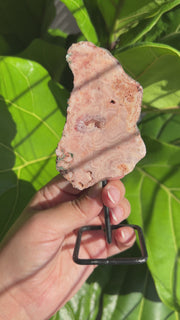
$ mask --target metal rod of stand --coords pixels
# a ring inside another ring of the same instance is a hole
[[[112,242],[112,233],[110,221],[109,208],[104,205],[104,211],[105,225],[105,229],[106,239],[109,244]],[[102,187],[105,187],[107,183],[107,180],[103,180],[105,181],[102,181]]]

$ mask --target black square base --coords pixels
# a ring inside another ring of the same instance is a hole
[[[142,230],[139,226],[131,224],[123,224],[119,223],[121,224],[111,226],[111,231],[120,228],[127,226],[137,230],[139,238],[141,252],[141,256],[139,257],[112,257],[105,259],[83,259],[78,257],[80,248],[81,242],[82,233],[86,231],[92,231],[103,230],[103,228],[101,225],[95,226],[85,226],[79,229],[75,246],[73,255],[73,259],[75,263],[82,265],[124,265],[141,264],[146,262],[147,258],[148,257],[144,238]]]

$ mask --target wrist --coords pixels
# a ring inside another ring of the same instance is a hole
[[[14,289],[10,289],[3,292],[1,292],[0,295],[0,320],[30,320],[25,310],[16,300],[14,296],[15,295],[10,292],[11,291]]]

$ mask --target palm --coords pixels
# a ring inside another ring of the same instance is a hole
[[[44,239],[43,243],[38,244],[39,240],[39,234],[37,239],[33,239],[34,243],[33,248],[36,247],[36,259],[34,255],[34,249],[32,253],[34,257],[27,263],[28,269],[28,276],[19,283],[18,292],[21,292],[30,299],[31,307],[32,309],[32,302],[34,302],[33,310],[34,314],[30,316],[42,318],[50,316],[70,299],[78,290],[93,270],[95,266],[81,266],[74,263],[72,257],[74,246],[76,239],[76,232],[73,232],[67,235],[64,239],[55,237],[50,239],[50,235],[55,232],[50,229],[46,235],[47,239]],[[105,240],[101,238],[101,235],[95,235],[93,239],[89,233],[88,237],[90,237],[81,248],[81,253],[85,259],[92,257],[92,251],[94,256],[103,257],[107,256],[110,254],[118,252],[120,250],[112,245],[110,250],[107,249]],[[99,217],[92,221],[93,224],[101,224],[101,218]],[[45,230],[41,229],[38,234],[45,233]],[[38,308],[40,304],[42,308]],[[36,266],[36,271],[34,272]]]

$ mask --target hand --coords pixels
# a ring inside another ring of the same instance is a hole
[[[99,184],[85,191],[81,192],[73,188],[69,183],[59,176],[57,176],[36,194],[7,235],[4,241],[0,254],[0,273],[1,277],[0,290],[0,313],[3,320],[22,319],[40,320],[48,319],[74,295],[92,272],[95,266],[84,266],[75,264],[72,259],[72,255],[75,243],[77,233],[77,229],[84,225],[91,224],[101,224],[103,221],[103,203],[111,209],[111,223],[116,224],[127,218],[130,212],[130,206],[128,201],[124,198],[125,188],[121,181],[109,181],[107,185],[102,189]],[[89,234],[86,238],[81,248],[81,253],[84,258],[93,258],[91,257],[104,258],[113,255],[132,246],[135,240],[135,235],[134,230],[128,227],[124,227],[113,232],[112,244],[108,245],[102,235]]]

